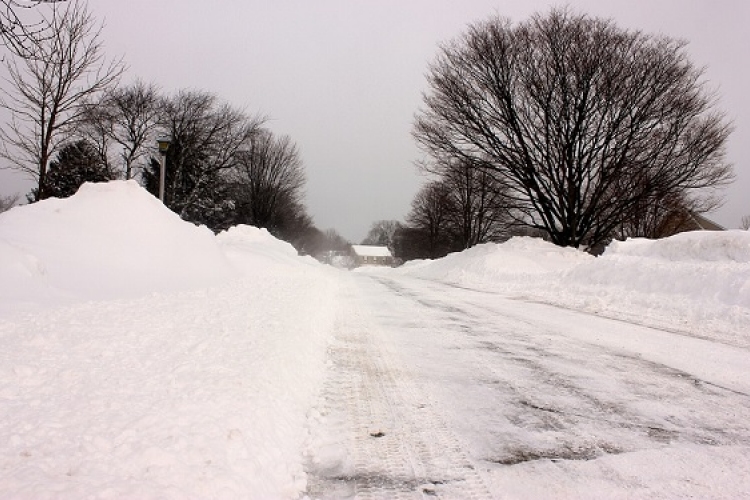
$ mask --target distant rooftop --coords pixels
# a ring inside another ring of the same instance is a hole
[[[363,257],[390,257],[392,256],[390,251],[387,247],[383,246],[363,245],[352,245],[352,248],[355,253],[356,254]]]
[[[697,228],[701,230],[722,231],[726,230],[726,228],[707,218],[695,212],[690,211],[689,214],[691,217],[691,219],[697,227]]]

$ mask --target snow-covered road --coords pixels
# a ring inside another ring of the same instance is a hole
[[[328,374],[317,410],[312,413],[308,492],[311,498],[537,498],[542,497],[611,498],[695,496],[717,498],[741,497],[750,493],[750,383],[747,376],[750,352],[741,348],[549,306],[505,298],[498,295],[385,272],[344,274],[343,306],[328,354]]]
[[[529,237],[479,245],[434,261],[411,261],[397,269],[337,270],[304,256],[263,229],[239,225],[219,234],[183,221],[133,181],[85,184],[76,195],[15,208],[0,215],[0,498],[278,499],[321,498],[750,498],[750,232],[738,231],[684,233],[666,239],[613,242],[600,258]]]

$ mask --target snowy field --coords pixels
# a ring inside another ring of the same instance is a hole
[[[750,232],[689,233],[660,241],[633,240],[614,244],[599,258],[527,238],[485,245],[435,261],[412,262],[399,269],[365,269],[348,274],[297,256],[292,247],[253,227],[237,227],[218,235],[180,220],[132,181],[84,186],[75,197],[16,207],[0,217],[0,498],[605,498],[750,498]]]

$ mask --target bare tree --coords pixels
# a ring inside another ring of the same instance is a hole
[[[416,241],[401,242],[402,247],[408,246],[414,248],[409,252],[409,258],[423,257],[434,258],[441,257],[451,250],[450,222],[451,214],[455,212],[454,200],[452,199],[450,187],[444,181],[433,181],[422,187],[412,202],[411,210],[407,217],[407,221],[412,229],[418,230],[402,233],[402,237],[407,236]]]
[[[695,190],[717,186],[732,180],[732,168],[725,161],[724,144],[731,130],[702,81],[702,72],[688,61],[684,42],[623,30],[608,21],[557,9],[546,16],[537,15],[514,27],[498,17],[472,26],[462,38],[444,46],[428,75],[430,92],[424,96],[424,108],[417,114],[413,135],[426,152],[439,161],[424,165],[427,170],[451,160],[486,169],[507,186],[508,193],[528,226],[545,231],[554,243],[565,246],[592,246],[608,239],[623,220],[632,218],[642,200],[660,192],[689,194]]]
[[[323,231],[313,226],[308,226],[297,240],[295,246],[302,255],[310,255],[324,263],[335,265],[342,267],[347,267],[348,260],[345,256],[349,251],[351,244],[334,229],[328,229]]]
[[[476,244],[507,239],[515,220],[512,202],[503,184],[497,181],[490,171],[462,163],[454,162],[441,167],[442,174],[438,180],[428,183],[417,194],[412,203],[412,208],[407,217],[409,228],[398,232],[399,257],[404,259],[441,257],[450,251],[457,251],[472,247]]]
[[[237,211],[237,222],[269,229],[274,235],[290,237],[289,232],[297,232],[297,226],[305,226],[309,224],[298,224],[306,214],[302,203],[303,191],[306,180],[302,162],[297,147],[288,136],[277,137],[267,130],[261,130],[250,138],[248,148],[238,155],[238,162],[233,172],[233,179],[236,187],[235,196]]]
[[[159,128],[160,108],[160,99],[158,88],[153,84],[146,84],[139,80],[132,85],[114,88],[99,96],[97,101],[87,103],[85,112],[77,133],[84,139],[95,145],[102,159],[112,165],[120,165],[122,172],[121,177],[125,179],[135,178],[146,165],[153,148]],[[111,155],[112,148],[116,148],[116,153]]]
[[[740,227],[744,230],[750,230],[750,215],[746,215],[742,217],[741,221],[741,225]]]
[[[83,2],[75,1],[64,11],[55,12],[50,22],[51,35],[29,46],[30,56],[23,58],[17,57],[6,61],[9,89],[3,89],[0,104],[11,112],[10,122],[0,129],[0,138],[3,143],[0,149],[0,156],[10,161],[10,167],[26,173],[37,181],[37,199],[43,198],[45,179],[49,160],[63,142],[71,137],[86,112],[86,102],[113,85],[124,70],[120,60],[106,61],[100,37],[102,25],[96,25]]]
[[[618,239],[624,239],[628,237],[664,238],[694,228],[694,214],[702,214],[718,208],[720,200],[713,197],[690,197],[680,192],[668,192],[664,193],[655,193],[650,197],[640,200],[633,211],[631,217],[623,220],[622,224],[615,229],[614,236]]]
[[[282,198],[273,227],[269,229],[275,236],[290,243],[299,251],[305,253],[305,248],[307,241],[307,236],[314,227],[314,221],[307,211],[305,205],[300,201],[289,201],[289,197],[285,194]]]
[[[101,96],[97,96],[100,100],[93,102],[87,102],[79,122],[75,128],[75,134],[79,140],[84,140],[93,148],[103,164],[105,164],[110,172],[114,173],[113,163],[110,158],[110,150],[112,143],[112,138],[113,120],[111,112],[104,103]]]
[[[115,144],[122,149],[121,157],[125,179],[132,179],[135,173],[134,168],[137,162],[146,156],[152,150],[148,146],[155,142],[159,116],[159,91],[155,84],[146,84],[139,80],[129,86],[115,89],[107,93],[103,101],[111,125],[110,134]]]
[[[340,252],[345,252],[349,250],[352,244],[347,240],[339,233],[334,228],[329,228],[323,232],[325,239],[325,249],[328,250]]]
[[[231,171],[240,161],[240,156],[249,146],[251,137],[257,132],[262,119],[258,117],[249,117],[243,112],[219,101],[215,94],[199,91],[181,91],[160,103],[160,128],[163,134],[172,138],[166,161],[165,204],[184,219],[206,224],[212,227],[220,222],[205,219],[211,212],[224,213],[228,210],[229,186],[228,182]],[[145,186],[153,193],[158,192],[159,174],[157,165],[156,171],[143,171]]]
[[[44,15],[38,11],[39,4],[53,4],[66,0],[0,0],[0,40],[12,53],[25,57],[31,57],[35,52],[30,49],[40,41],[52,36],[52,25]]]
[[[393,220],[380,220],[373,223],[366,237],[362,242],[363,245],[387,246],[393,252],[394,233],[403,225],[399,221]]]
[[[465,249],[481,243],[498,240],[506,237],[513,221],[511,198],[507,195],[505,186],[497,180],[490,171],[467,164],[455,163],[443,169],[442,181],[452,201],[448,206],[448,226],[457,247]]]

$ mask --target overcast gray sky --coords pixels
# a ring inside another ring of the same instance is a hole
[[[519,21],[564,2],[517,0],[214,0],[96,0],[89,3],[94,16],[106,21],[103,37],[109,54],[123,55],[129,67],[124,83],[139,78],[159,84],[166,93],[185,87],[211,91],[230,103],[270,117],[268,125],[275,133],[288,134],[300,147],[308,178],[306,202],[319,228],[334,228],[353,242],[360,242],[375,219],[403,219],[415,193],[424,180],[412,165],[421,155],[410,135],[413,116],[420,106],[427,66],[437,53],[439,43],[460,35],[468,24],[496,13]],[[750,103],[748,98],[750,63],[750,2],[743,0],[572,0],[566,3],[577,10],[616,20],[620,26],[687,39],[692,61],[707,68],[706,77],[720,94],[722,106],[737,127],[728,144],[729,158],[735,165],[738,180],[726,192],[726,204],[710,216],[726,227],[738,228],[741,216],[750,213]],[[0,170],[0,194],[29,190],[30,183]]]

